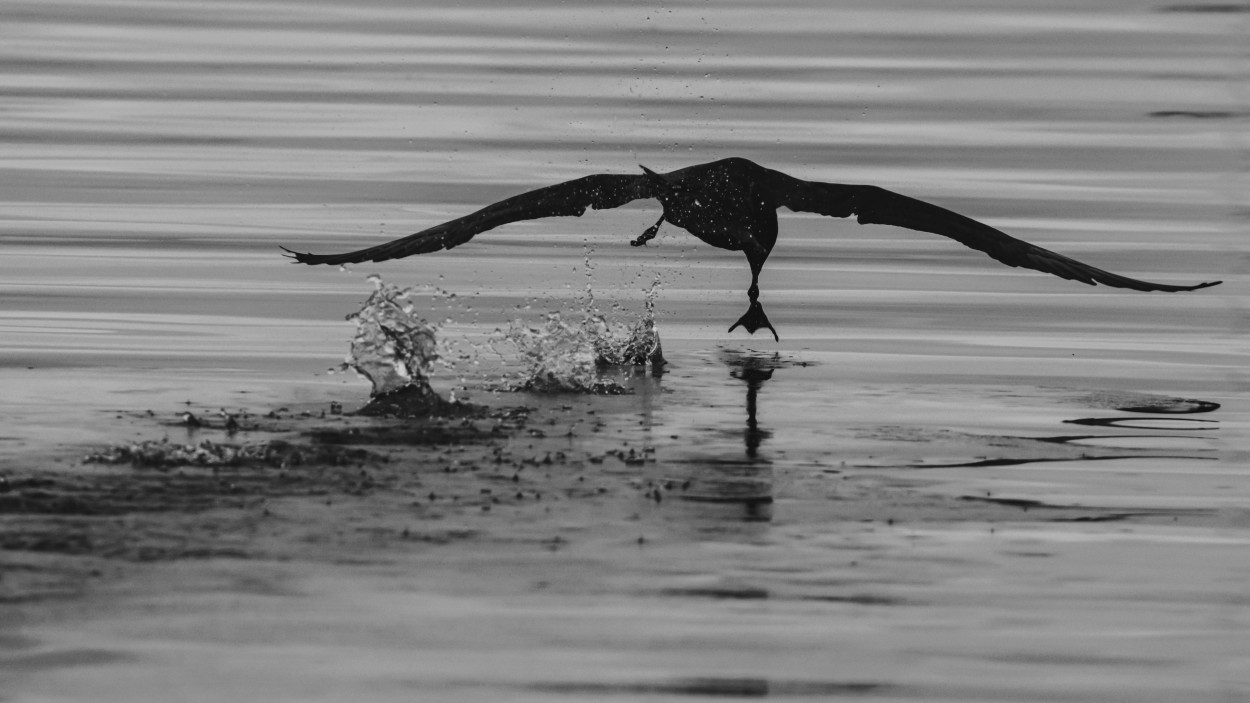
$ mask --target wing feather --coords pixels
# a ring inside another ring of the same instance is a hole
[[[990,226],[941,207],[871,185],[849,185],[804,181],[774,171],[771,175],[772,187],[777,203],[795,211],[810,212],[840,218],[855,215],[859,224],[885,224],[946,236],[1009,266],[1027,268],[1092,285],[1099,284],[1142,291],[1189,291],[1216,285],[1221,281],[1207,282],[1194,285],[1175,285],[1154,283],[1131,278],[1106,271],[1018,239]]]
[[[598,209],[615,208],[637,199],[652,197],[651,186],[644,176],[597,174],[527,192],[504,200],[465,216],[377,246],[342,254],[320,255],[296,252],[282,247],[296,262],[310,265],[378,262],[453,248],[468,241],[475,235],[512,222],[558,216],[581,216],[587,208]]]

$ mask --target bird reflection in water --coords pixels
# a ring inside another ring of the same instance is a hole
[[[758,398],[764,383],[771,379],[775,370],[785,365],[779,355],[760,355],[735,351],[723,351],[719,358],[730,370],[730,377],[746,383],[746,428],[731,430],[725,433],[742,437],[745,444],[745,456],[701,457],[691,461],[701,466],[692,483],[692,489],[681,494],[684,501],[707,504],[706,512],[713,504],[725,508],[713,510],[717,519],[735,519],[756,522],[770,522],[773,514],[773,472],[771,463],[760,451],[763,444],[773,433],[760,425],[758,417]],[[732,514],[725,514],[725,509],[732,508]]]
[[[731,377],[744,381],[747,385],[746,407],[747,417],[747,425],[744,431],[747,458],[753,460],[758,459],[758,450],[763,440],[771,436],[771,432],[760,428],[757,419],[757,395],[763,383],[772,377],[777,357],[765,358],[750,356],[741,356],[731,363]]]

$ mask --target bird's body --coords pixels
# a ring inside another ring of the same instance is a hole
[[[665,221],[682,228],[711,246],[745,253],[751,268],[750,308],[729,330],[742,326],[751,333],[765,327],[778,337],[758,300],[758,275],[777,241],[779,207],[841,218],[855,215],[859,224],[887,224],[946,236],[1010,266],[1029,268],[1076,281],[1144,291],[1188,291],[1215,285],[1220,281],[1185,286],[1151,283],[1110,273],[1012,237],[992,227],[946,209],[871,185],[844,185],[801,180],[741,158],[729,158],[659,174],[644,168],[641,175],[596,174],[532,191],[504,200],[468,215],[378,246],[337,255],[317,255],[287,251],[297,262],[309,264],[337,264],[387,260],[456,247],[477,234],[512,222],[554,216],[579,216],[589,209],[610,209],[642,198],[658,198],[664,210],[660,220],[630,243],[638,247],[653,237]]]

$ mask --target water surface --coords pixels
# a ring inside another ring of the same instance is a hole
[[[665,3],[652,5],[243,1],[199,4],[151,2],[6,2],[0,34],[0,365],[0,468],[136,430],[116,410],[360,404],[369,385],[325,371],[341,362],[353,329],[344,320],[372,291],[367,274],[432,290],[425,304],[444,338],[479,344],[512,320],[578,312],[588,292],[608,315],[637,314],[657,274],[656,315],[671,369],[630,396],[592,401],[525,399],[573,423],[590,408],[606,419],[578,450],[606,452],[605,436],[654,451],[656,461],[598,476],[607,482],[692,481],[688,501],[637,501],[561,512],[558,524],[506,516],[468,525],[489,538],[451,546],[395,549],[363,566],[316,561],[184,562],[153,569],[146,589],[121,589],[90,617],[26,621],[0,673],[14,700],[320,699],[671,700],[714,695],[949,700],[1243,700],[1250,696],[1250,629],[1244,594],[1250,504],[1245,373],[1247,13],[1137,2],[807,3]],[[749,273],[740,255],[712,249],[669,226],[645,249],[627,246],[659,213],[656,203],[506,227],[451,252],[345,271],[289,265],[277,245],[321,252],[367,246],[438,223],[514,193],[592,172],[661,171],[736,154],[808,179],[880,185],[966,213],[1028,240],[1123,274],[1170,283],[1223,279],[1224,286],[1184,296],[1093,288],[1007,267],[936,236],[789,213],[760,285],[781,342],[724,331],[743,312]],[[1213,412],[1161,416],[1117,410],[1150,395],[1219,403]],[[512,359],[484,352],[476,366],[446,372],[435,384],[470,392]],[[1129,519],[1032,520],[984,511],[1032,506]],[[567,549],[540,546],[558,533]]]

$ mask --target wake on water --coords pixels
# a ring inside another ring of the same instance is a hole
[[[610,320],[593,308],[593,299],[588,298],[579,319],[570,322],[560,312],[549,312],[539,327],[515,319],[506,331],[496,329],[496,341],[508,342],[519,356],[521,370],[504,377],[502,389],[554,393],[618,394],[626,391],[603,373],[613,367],[649,365],[654,369],[664,365],[659,335],[654,321],[654,304],[659,288],[658,279],[646,290],[643,314],[624,323]],[[339,369],[355,371],[372,382],[371,396],[378,398],[403,392],[437,399],[428,382],[440,360],[456,357],[438,336],[438,328],[419,315],[413,299],[423,292],[415,287],[403,287],[384,282],[378,275],[368,277],[375,289],[360,310],[346,318],[357,325],[348,356]],[[493,344],[489,345],[502,356],[508,355]]]

